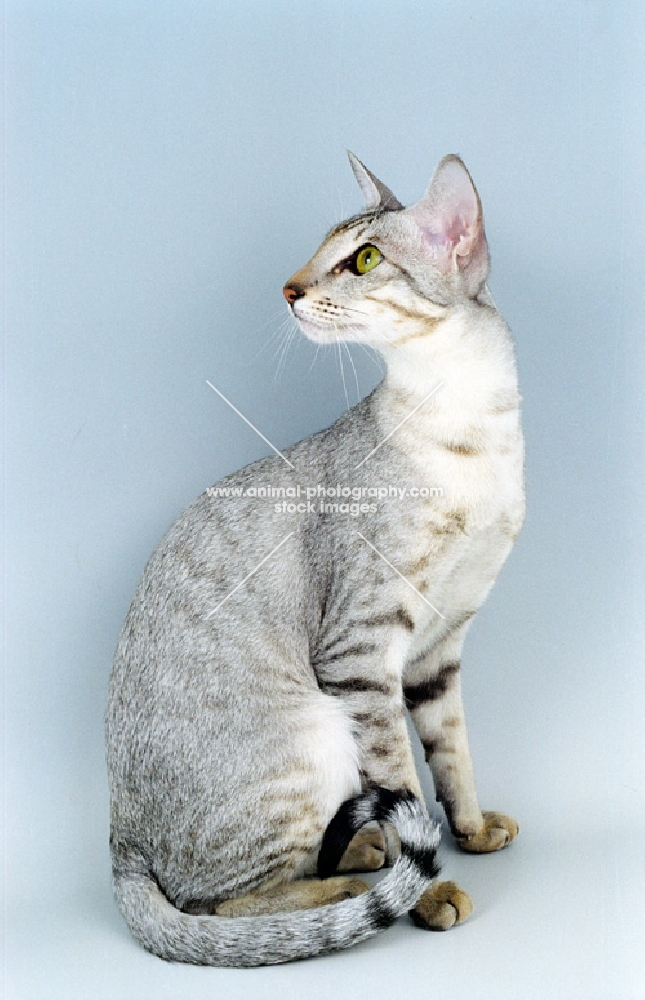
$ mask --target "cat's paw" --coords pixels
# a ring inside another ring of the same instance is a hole
[[[379,827],[364,827],[359,830],[350,843],[337,868],[337,872],[360,871],[376,871],[384,867],[386,855],[386,846],[383,834]]]
[[[475,834],[465,837],[458,837],[458,844],[465,851],[472,853],[488,853],[500,850],[508,845],[517,835],[519,831],[519,825],[513,818],[498,812],[489,811],[483,813],[484,824]]]
[[[474,905],[470,896],[462,890],[455,882],[448,881],[435,883],[423,893],[410,915],[416,925],[425,929],[436,930],[446,930],[467,919],[474,909]]]

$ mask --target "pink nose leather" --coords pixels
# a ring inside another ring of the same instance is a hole
[[[293,304],[299,296],[299,293],[293,288],[289,286],[284,286],[283,290],[283,294],[285,298],[289,305],[293,305]]]

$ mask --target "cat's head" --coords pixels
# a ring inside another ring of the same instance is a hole
[[[459,157],[451,154],[442,159],[422,200],[407,208],[350,152],[351,164],[366,201],[365,211],[333,228],[309,262],[286,283],[283,294],[306,335],[317,342],[332,342],[337,339],[365,342],[381,349],[399,339],[423,335],[454,306],[467,299],[486,298],[485,284],[490,266],[480,200],[469,173]]]

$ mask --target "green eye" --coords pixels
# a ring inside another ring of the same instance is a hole
[[[355,257],[355,266],[358,274],[364,274],[372,270],[380,263],[383,258],[382,254],[374,245],[368,245],[361,248],[357,253]]]

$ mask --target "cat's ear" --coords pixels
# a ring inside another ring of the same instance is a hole
[[[462,275],[467,293],[472,296],[476,295],[485,281],[489,271],[489,258],[480,199],[467,169],[459,157],[455,155],[448,155],[442,159],[423,198],[407,211],[417,224],[422,234],[424,245],[435,265],[446,275]]]
[[[402,205],[388,187],[376,178],[352,152],[348,150],[348,155],[354,174],[364,196],[367,210],[373,210],[379,208],[394,210],[403,209]]]

